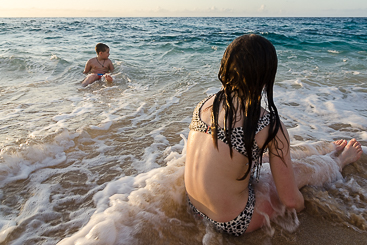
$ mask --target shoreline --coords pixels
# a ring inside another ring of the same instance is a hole
[[[272,238],[266,235],[262,229],[251,233],[244,237],[241,241],[234,244],[242,244],[245,240],[247,244],[280,245],[289,245],[293,244],[300,245],[318,245],[322,244],[347,245],[353,244],[354,245],[363,245],[367,244],[367,232],[360,232],[344,226],[336,224],[324,219],[323,217],[310,214],[307,211],[297,215],[301,224],[299,226],[294,233],[290,233],[286,232],[278,227]]]

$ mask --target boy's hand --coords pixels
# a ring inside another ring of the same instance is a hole
[[[107,74],[106,73],[105,78],[107,82],[112,82],[113,80],[112,76]]]

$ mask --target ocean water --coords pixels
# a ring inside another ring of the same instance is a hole
[[[200,100],[221,89],[217,76],[220,60],[227,45],[238,36],[251,33],[259,34],[272,41],[278,53],[279,65],[275,88],[275,102],[290,135],[292,156],[294,162],[332,164],[330,141],[355,138],[363,145],[364,155],[340,173],[332,175],[320,167],[319,175],[327,176],[328,182],[302,188],[307,208],[301,215],[320,218],[334,226],[341,226],[361,234],[367,231],[367,39],[367,18],[0,18],[0,231],[0,244],[243,244],[251,234],[236,239],[217,233],[193,218],[187,210],[183,180],[185,157],[185,146],[193,109]],[[99,41],[110,46],[110,58],[115,66],[114,83],[96,82],[84,88],[80,85],[85,76],[81,73],[87,60],[96,56],[94,48]],[[254,244],[263,244],[263,238],[269,243],[276,234],[292,234],[302,224],[297,215],[285,213],[260,231],[261,238],[253,238]],[[262,176],[267,176],[269,169],[265,160]]]

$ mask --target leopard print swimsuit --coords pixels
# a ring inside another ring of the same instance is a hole
[[[213,95],[205,99],[200,102],[196,107],[193,113],[193,117],[189,127],[191,131],[192,130],[201,132],[211,134],[211,127],[201,120],[200,116],[200,112],[202,107]],[[242,154],[246,157],[248,156],[244,145],[243,138],[244,132],[242,127],[238,127],[233,129],[232,133],[231,138],[232,147]],[[260,149],[257,144],[255,139],[253,143],[252,152],[253,166],[251,171],[251,175],[258,181],[260,176],[260,170],[261,166],[260,159]],[[256,132],[254,133],[256,134],[264,128],[270,124],[270,115],[269,113],[259,118]],[[225,143],[228,144],[223,128],[218,128],[218,132],[217,134],[218,138]]]
[[[217,230],[237,236],[243,235],[247,229],[252,217],[256,200],[254,190],[251,183],[253,178],[255,178],[257,182],[259,180],[261,164],[260,161],[260,150],[255,140],[254,141],[252,151],[253,166],[251,170],[251,177],[248,189],[249,189],[249,197],[245,209],[233,220],[226,222],[218,222],[211,219],[203,213],[198,210],[191,202],[188,197],[188,202],[189,206],[195,215],[204,218],[214,225]],[[213,95],[200,102],[196,107],[193,113],[193,117],[189,127],[192,130],[201,132],[211,134],[211,128],[204,122],[200,119],[200,111],[205,102],[209,100]],[[244,132],[242,127],[238,127],[232,130],[231,141],[232,147],[245,156],[248,156],[245,148],[242,136],[243,136]],[[256,134],[270,124],[270,114],[266,114],[259,119],[257,127]],[[219,128],[217,134],[219,139],[228,144],[223,128]]]

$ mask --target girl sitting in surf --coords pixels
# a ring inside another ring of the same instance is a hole
[[[317,176],[309,169],[299,163],[292,163],[290,155],[290,142],[288,133],[286,128],[279,118],[278,112],[273,100],[273,88],[277,67],[277,56],[274,46],[266,39],[258,35],[251,34],[242,36],[234,40],[227,48],[222,59],[218,77],[222,84],[222,89],[216,94],[205,99],[198,104],[194,111],[188,138],[185,168],[185,184],[189,205],[193,213],[211,223],[217,230],[237,236],[256,230],[265,224],[266,216],[273,217],[275,213],[272,203],[280,201],[287,209],[299,212],[304,209],[304,199],[299,189],[308,184],[324,181],[323,176]],[[362,148],[360,143],[353,139],[348,142],[344,140],[339,140],[334,142],[336,154],[334,163],[338,165],[340,171],[346,165],[359,159],[362,153]],[[256,184],[259,180],[262,163],[262,155],[267,149],[269,153],[269,161],[274,188],[267,198],[261,195],[257,196]],[[266,94],[266,108],[261,107],[262,94]]]

